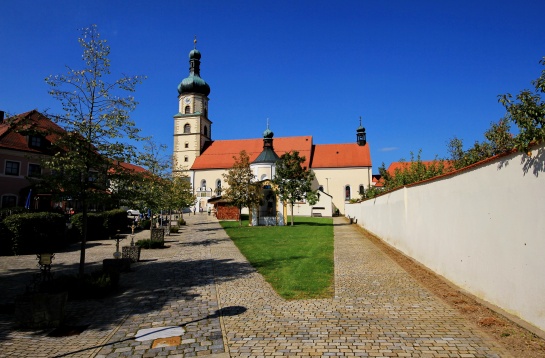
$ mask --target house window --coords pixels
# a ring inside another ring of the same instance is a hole
[[[184,127],[184,132],[185,134],[189,134],[191,131],[191,129],[190,124],[185,124]]]
[[[185,141],[184,148],[189,148],[189,144],[190,143],[186,142]]]
[[[222,180],[218,179],[216,181],[216,188],[215,192],[217,196],[220,196],[222,191],[221,181]]]
[[[20,164],[19,162],[10,161],[6,161],[5,166],[5,175],[6,175],[19,176]]]
[[[98,172],[96,171],[89,171],[89,176],[88,181],[91,182],[96,182],[98,179]]]
[[[28,169],[28,176],[31,177],[39,177],[41,174],[41,166],[37,164],[29,164]]]
[[[359,193],[360,195],[364,195],[364,185],[360,184],[359,187]]]
[[[184,113],[184,114],[188,114],[192,113],[190,111],[190,106],[188,105],[189,106],[185,106]]]
[[[43,142],[42,139],[42,137],[34,135],[30,135],[32,136],[29,136],[29,146],[34,147],[41,147]]]
[[[348,184],[345,188],[345,200],[350,200],[351,196],[350,187]]]
[[[6,208],[15,207],[17,203],[17,197],[13,195],[6,195],[2,196],[2,208]]]

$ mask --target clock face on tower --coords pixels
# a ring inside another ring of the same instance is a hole
[[[184,100],[185,104],[190,104],[191,100],[189,97],[186,97]]]

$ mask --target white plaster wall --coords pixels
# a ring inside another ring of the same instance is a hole
[[[541,163],[536,172],[534,166],[525,174],[522,154],[514,154],[491,161],[469,170],[436,180],[403,188],[360,204],[347,204],[345,208],[346,216],[358,218],[358,223],[393,246],[464,289],[545,331],[545,171],[543,167],[545,146],[533,149],[533,157]]]

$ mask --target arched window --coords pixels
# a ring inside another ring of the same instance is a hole
[[[185,106],[184,110],[184,114],[188,114],[192,113],[190,111],[190,106],[188,105],[186,106]]]
[[[261,182],[262,181],[267,179],[267,174],[262,174],[260,178]]]
[[[184,148],[189,148],[189,143],[187,142],[184,143]]]
[[[359,187],[359,193],[360,195],[364,195],[364,185],[360,184]]]
[[[200,187],[202,188],[206,188],[207,182],[206,184],[206,180],[202,179],[204,180],[201,180],[201,184]]]
[[[216,188],[215,192],[217,196],[221,195],[222,189],[221,181],[222,180],[218,179],[216,181]]]
[[[345,187],[345,200],[350,200],[351,196],[350,190],[350,186],[348,185],[346,186]]]
[[[205,125],[203,129],[203,133],[205,137],[208,137],[208,127]]]
[[[185,124],[184,127],[184,132],[185,134],[189,134],[191,132],[191,128],[190,124]]]

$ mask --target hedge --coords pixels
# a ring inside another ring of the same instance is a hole
[[[128,224],[127,214],[125,210],[118,209],[113,210],[100,213],[87,213],[87,240],[102,240],[107,239],[115,234],[119,231],[120,232],[127,230]],[[82,212],[71,216],[71,223],[78,231],[80,240],[83,236],[83,217]]]
[[[5,254],[31,254],[45,252],[54,252],[65,245],[65,239],[64,234],[66,226],[64,215],[56,213],[41,212],[37,213],[28,213],[11,215],[5,218],[2,222],[2,228],[0,228],[3,232],[2,238],[3,242],[1,247],[8,248],[9,252],[2,252]]]

